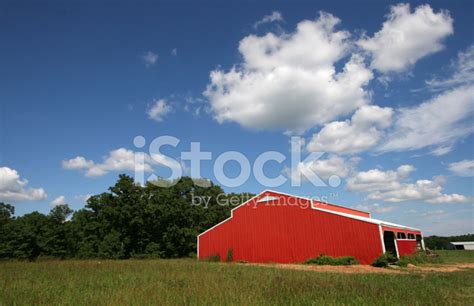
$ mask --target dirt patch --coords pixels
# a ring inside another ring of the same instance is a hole
[[[296,270],[307,271],[311,271],[327,273],[368,274],[374,273],[381,274],[401,274],[408,273],[412,271],[421,272],[440,272],[444,273],[455,272],[467,269],[474,269],[474,263],[469,264],[457,264],[443,265],[421,266],[417,266],[409,268],[378,268],[367,265],[336,266],[322,265],[315,265],[291,264],[250,264],[253,265],[272,268]]]
[[[467,263],[463,264],[458,264],[440,265],[422,266],[418,266],[412,269],[414,270],[418,270],[424,272],[454,272],[461,271],[467,269],[474,269],[474,263]]]

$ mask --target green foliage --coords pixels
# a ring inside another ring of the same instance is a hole
[[[356,265],[360,263],[355,259],[355,258],[351,256],[333,257],[322,254],[321,253],[318,257],[311,259],[306,260],[304,264],[326,265]]]
[[[374,260],[372,264],[372,266],[377,267],[388,267],[389,264],[394,263],[398,260],[393,256],[393,254],[386,252],[379,257]]]
[[[430,249],[436,250],[445,249],[449,249],[450,247],[449,241],[450,242],[451,242],[474,241],[474,234],[465,234],[467,235],[454,236],[442,237],[438,236],[434,236],[424,237],[425,246]]]
[[[66,205],[55,206],[47,216],[36,212],[13,219],[14,207],[8,204],[0,203],[0,258],[34,259],[38,257],[75,258],[108,258],[113,259],[132,258],[173,258],[195,256],[196,246],[196,236],[200,233],[230,216],[230,210],[253,195],[247,194],[225,194],[220,187],[208,181],[208,187],[198,187],[189,176],[173,181],[167,181],[160,179],[155,182],[149,182],[144,186],[137,185],[130,176],[120,175],[118,181],[106,192],[90,197],[85,208],[75,212],[69,220],[72,210]],[[206,205],[192,205],[194,198],[208,198]],[[232,198],[232,202],[221,206],[222,201]],[[165,189],[156,184],[169,186]]]
[[[233,262],[233,250],[234,249],[230,248],[227,253],[226,260],[226,262]]]
[[[396,264],[402,267],[406,267],[409,264],[417,265],[422,264],[427,264],[442,263],[443,261],[441,257],[434,253],[428,254],[424,251],[419,251],[412,255],[402,255]]]

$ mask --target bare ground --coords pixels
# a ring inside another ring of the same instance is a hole
[[[404,268],[378,268],[367,265],[336,266],[324,265],[319,266],[317,265],[289,264],[249,264],[253,265],[271,268],[285,269],[331,273],[343,273],[352,274],[356,273],[365,274],[369,273],[388,274],[400,274],[407,273],[411,271],[420,272],[440,272],[445,273],[461,271],[465,269],[474,269],[474,263],[464,263],[462,264],[441,264],[426,266],[416,266]]]

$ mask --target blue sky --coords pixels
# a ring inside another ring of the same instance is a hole
[[[156,137],[168,135],[181,139],[178,147],[164,147],[162,153],[173,158],[190,149],[190,141],[200,141],[202,150],[212,152],[213,160],[201,162],[202,177],[214,179],[213,164],[218,155],[227,151],[240,151],[253,163],[258,155],[271,149],[289,157],[283,163],[269,162],[264,169],[269,177],[288,174],[292,167],[289,161],[291,135],[304,138],[303,158],[312,152],[326,152],[320,159],[302,162],[293,172],[310,169],[327,182],[329,175],[337,175],[343,181],[339,187],[316,187],[307,180],[298,188],[288,183],[273,189],[299,195],[328,197],[329,202],[370,210],[375,217],[420,228],[427,234],[459,234],[473,232],[474,163],[473,158],[474,67],[473,4],[467,1],[413,2],[408,6],[395,2],[372,1],[355,3],[306,1],[231,2],[225,6],[218,2],[180,3],[62,2],[3,1],[0,5],[2,25],[0,113],[0,200],[15,204],[17,215],[37,210],[45,213],[56,203],[66,202],[76,209],[83,208],[85,195],[101,193],[115,182],[119,173],[133,174],[128,165],[133,152],[146,152],[149,144]],[[266,188],[252,176],[245,183],[228,191],[257,193]],[[152,174],[167,177],[171,170],[151,162]],[[225,166],[226,174],[236,177],[240,170],[235,162]],[[143,135],[147,142],[144,148],[134,147],[133,140],[136,135]]]

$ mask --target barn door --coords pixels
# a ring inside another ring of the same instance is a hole
[[[385,249],[387,253],[391,253],[395,258],[398,258],[397,253],[395,242],[395,237],[394,232],[390,231],[384,231],[384,239]]]

